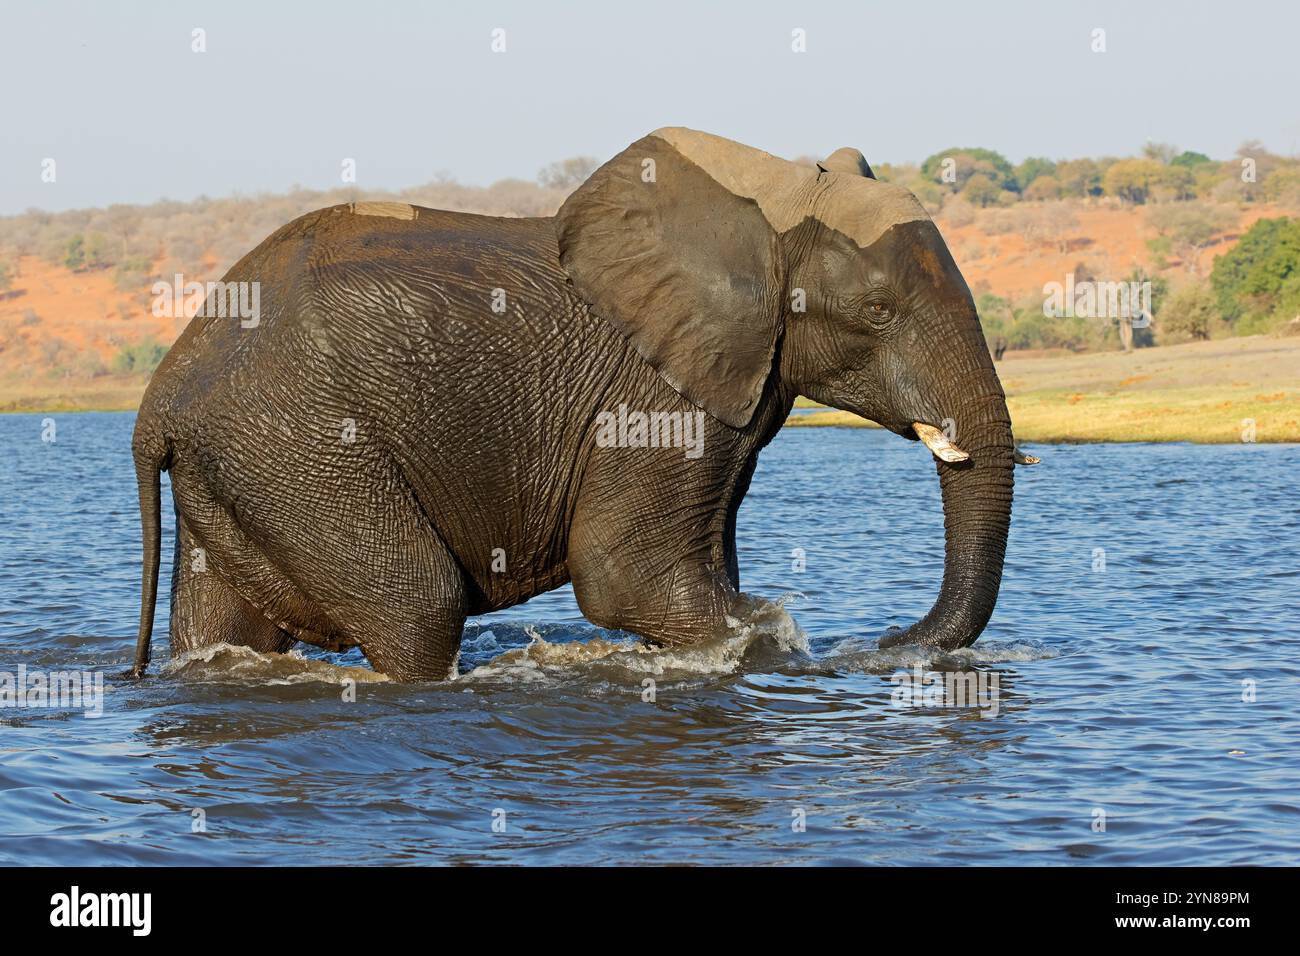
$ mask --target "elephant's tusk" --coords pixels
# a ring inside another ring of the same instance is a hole
[[[1028,455],[1020,451],[1018,447],[1013,448],[1013,459],[1016,465],[1032,465],[1042,462],[1039,457],[1032,455]]]
[[[970,456],[948,440],[940,429],[924,423],[914,422],[912,427],[920,439],[932,452],[935,456],[946,462],[952,463],[966,461]]]

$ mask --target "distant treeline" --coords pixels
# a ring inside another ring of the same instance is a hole
[[[552,214],[569,192],[595,168],[595,160],[579,158],[547,166],[536,182],[508,179],[486,187],[465,186],[445,178],[396,193],[347,188],[324,191],[296,188],[287,194],[213,199],[202,197],[191,202],[161,201],[148,205],[120,205],[55,213],[31,210],[21,215],[0,218],[0,265],[12,279],[16,258],[31,255],[75,271],[114,270],[119,288],[128,291],[149,287],[153,278],[170,278],[177,272],[199,280],[220,275],[269,234],[296,217],[324,206],[364,199],[394,199],[437,208],[507,216],[531,216]]]
[[[1220,202],[1270,201],[1288,203],[1300,200],[1300,159],[1275,155],[1254,140],[1243,144],[1232,159],[1216,161],[1201,153],[1158,143],[1147,144],[1140,157],[1058,160],[1033,156],[1014,166],[998,152],[981,148],[954,148],[933,154],[918,166],[882,164],[876,170],[878,177],[908,186],[933,212],[955,196],[977,207],[1012,205],[1018,202],[1107,196],[1132,204],[1198,199]]]
[[[1300,160],[1270,153],[1257,142],[1247,142],[1227,161],[1161,144],[1148,144],[1139,157],[1057,160],[1033,157],[1014,165],[997,152],[982,148],[955,148],[936,153],[918,165],[879,163],[876,176],[908,187],[944,225],[975,222],[988,234],[1013,231],[1064,254],[1080,231],[1073,209],[1092,202],[1149,207],[1144,216],[1158,235],[1148,243],[1156,271],[1172,268],[1171,258],[1185,264],[1187,276],[1155,279],[1140,272],[1127,276],[1092,276],[1106,281],[1153,280],[1157,336],[1164,342],[1223,334],[1265,332],[1285,326],[1300,310],[1300,224],[1285,218],[1257,223],[1228,257],[1221,257],[1208,280],[1196,275],[1196,256],[1234,226],[1243,207],[1260,202],[1300,212]],[[0,294],[16,282],[18,257],[35,256],[77,272],[112,270],[117,286],[147,305],[151,283],[178,273],[198,281],[218,277],[277,227],[315,208],[362,199],[395,199],[431,207],[504,216],[549,215],[598,165],[594,158],[578,157],[548,165],[534,181],[507,179],[486,187],[465,186],[445,178],[395,193],[347,187],[323,192],[297,188],[287,194],[128,205],[54,213],[36,211],[0,219]],[[984,294],[979,305],[990,336],[1004,338],[1011,347],[1107,348],[1118,344],[1114,330],[1094,321],[1043,316],[1041,294],[1029,289],[1016,301]],[[1089,267],[1082,262],[1075,279],[1088,278]]]

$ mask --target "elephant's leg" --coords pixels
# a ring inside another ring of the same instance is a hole
[[[576,598],[585,617],[599,626],[629,631],[658,644],[678,645],[696,643],[726,631],[728,615],[733,612],[738,595],[724,567],[725,559],[718,548],[702,544],[695,548],[665,541],[661,547],[628,534],[617,547],[600,544],[584,533],[570,547],[569,566]]]
[[[347,601],[331,605],[328,612],[344,638],[358,643],[374,669],[395,680],[408,682],[446,680],[451,674],[460,645],[467,608],[467,593],[462,571],[441,539],[419,514],[403,517],[394,535],[357,548],[343,566],[325,571],[321,584],[347,595]],[[386,521],[377,525],[391,533],[395,526]]]
[[[222,580],[209,564],[207,555],[186,526],[183,516],[177,515],[177,544],[173,568],[170,626],[171,647],[174,655],[220,643],[246,646],[261,652],[284,653],[296,642],[294,637],[271,622]]]

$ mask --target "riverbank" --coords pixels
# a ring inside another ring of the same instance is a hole
[[[50,379],[0,379],[0,412],[67,412],[136,410],[148,383],[149,376],[140,374],[122,375],[106,375],[85,379],[60,378]]]
[[[1280,338],[1256,336],[1118,352],[1083,354],[1008,353],[996,366],[1005,390],[1017,439],[1022,443],[1176,441],[1204,443],[1265,442],[1300,442],[1300,337]],[[826,409],[801,399],[788,426],[876,427],[848,412]]]
[[[1203,443],[1239,443],[1253,422],[1256,442],[1300,442],[1300,337],[1280,338],[1257,336],[1119,352],[1084,354],[1009,353],[997,366],[1007,396],[1017,438],[1022,442],[1185,441]],[[56,412],[135,409],[148,381],[144,375],[108,375],[87,379],[13,379],[0,381],[0,412]],[[876,427],[851,413],[826,409],[802,398],[789,426]]]

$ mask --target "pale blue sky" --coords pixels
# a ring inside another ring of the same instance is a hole
[[[355,158],[362,188],[400,188],[425,182],[441,171],[478,185],[511,176],[531,179],[549,161],[583,153],[605,158],[658,125],[690,125],[789,156],[857,145],[872,162],[918,160],[950,145],[986,146],[1017,160],[1033,153],[1057,157],[1135,153],[1149,138],[1227,158],[1244,139],[1257,138],[1279,153],[1300,152],[1299,5],[1292,0],[1226,4],[1197,0],[1123,0],[862,2],[671,0],[436,3],[237,0],[120,3],[5,0],[0,8],[0,213],[174,199],[337,186],[343,158]],[[206,29],[207,53],[190,52],[192,28]],[[491,30],[505,28],[507,53],[491,53]],[[1090,52],[1091,31],[1106,29],[1107,53]],[[791,30],[807,30],[807,53],[791,52]],[[41,161],[57,161],[57,182],[41,182]]]

